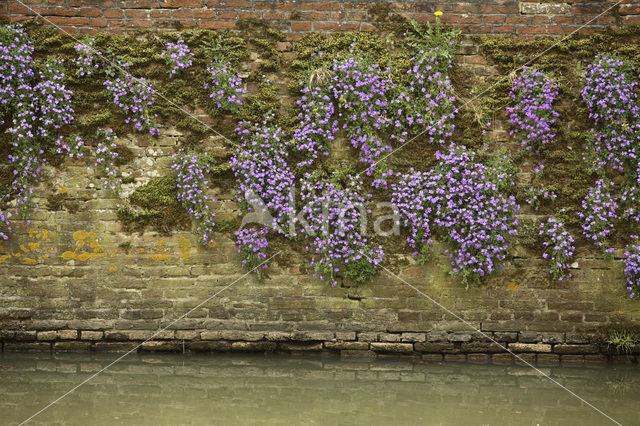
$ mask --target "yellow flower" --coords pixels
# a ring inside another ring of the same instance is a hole
[[[437,11],[433,13],[435,14],[433,15],[438,16],[440,16],[444,13],[441,11]]]

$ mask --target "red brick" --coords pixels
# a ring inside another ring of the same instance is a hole
[[[377,31],[377,27],[371,24],[366,22],[362,22],[360,25],[360,31],[364,31],[371,32]]]
[[[349,23],[325,22],[314,22],[313,27],[314,31],[344,31],[355,30],[358,28],[358,24],[353,22]]]
[[[617,21],[616,17],[609,15],[605,15],[597,19],[597,24],[600,25],[615,25]]]
[[[61,7],[55,7],[53,10],[53,14],[57,16],[76,16],[77,14],[77,9]]]
[[[449,14],[451,15],[443,15],[440,19],[441,22],[448,24],[458,23],[459,21],[459,15]]]
[[[208,19],[215,18],[216,16],[216,11],[214,10],[194,10],[193,13],[195,18],[198,19]]]
[[[531,19],[530,25],[534,25],[549,24],[550,22],[550,18],[546,16],[533,16]]]
[[[476,15],[469,15],[467,16],[462,16],[460,19],[459,23],[464,24],[477,24],[481,22],[481,17]]]
[[[126,17],[129,18],[145,19],[148,18],[148,12],[145,10],[127,10],[126,13]]]
[[[232,10],[221,10],[217,11],[217,18],[222,19],[236,19],[237,17],[237,12]]]
[[[294,31],[311,31],[311,23],[309,22],[291,22],[291,30]]]
[[[298,9],[302,11],[303,10],[339,10],[341,5],[337,2],[301,2]]]
[[[137,8],[138,9],[148,9],[155,8],[159,6],[159,0],[125,0],[122,7],[125,9]]]
[[[102,8],[113,7],[115,6],[114,0],[91,0],[90,4],[94,7],[98,7]],[[69,0],[69,7],[84,7],[88,6],[88,0]]]
[[[517,27],[517,34],[546,34],[546,28],[544,27],[536,27],[524,26],[521,26]]]
[[[283,13],[278,11],[265,11],[262,16],[263,19],[270,20],[281,20],[283,16]]]
[[[172,14],[173,18],[179,19],[186,18],[193,18],[193,11],[190,9],[180,9],[178,10],[174,10]]]
[[[496,24],[505,22],[505,16],[503,15],[487,15],[489,16],[485,16],[482,18],[482,22],[487,23],[491,23]]]
[[[53,24],[60,25],[81,26],[89,24],[89,19],[84,17],[51,17],[47,19]]]
[[[314,11],[302,11],[304,12],[299,12],[300,20],[316,20],[314,21],[323,20],[327,20],[329,17],[327,13],[328,12]]]
[[[546,27],[548,35],[549,34],[562,34],[564,33],[563,28],[561,25],[550,25]]]
[[[96,8],[80,8],[78,13],[80,16],[97,17],[102,15],[102,11],[100,9]]]
[[[621,4],[619,8],[619,14],[622,15],[640,15],[640,5],[636,4]]]
[[[169,10],[152,10],[150,13],[150,17],[153,18],[171,18],[173,13]],[[105,12],[105,17],[106,15],[106,10]],[[216,12],[212,11],[210,12],[212,12]]]
[[[529,22],[529,17],[523,16],[519,16],[515,15],[517,16],[507,16],[506,19],[506,23],[511,24],[528,24]]]
[[[257,11],[251,11],[238,11],[238,18],[243,19],[249,19],[254,18],[261,19],[261,12]]]
[[[199,21],[199,26],[200,28],[209,29],[226,29],[235,28],[235,21],[220,21],[216,20],[214,21]]]
[[[148,28],[152,26],[153,22],[153,21],[148,20],[144,19],[133,19],[135,20],[131,21],[131,26],[135,28]]]
[[[186,7],[184,8],[193,7],[198,7],[198,8],[203,6],[203,0],[162,0],[159,7],[170,8],[179,8]]]
[[[106,18],[121,18],[124,16],[124,12],[122,10],[118,9],[107,9],[103,11],[103,16]]]
[[[640,15],[638,16],[624,16],[623,19],[623,24],[626,25],[640,25]]]
[[[106,27],[107,25],[107,20],[105,19],[99,18],[95,18],[91,20],[91,25],[94,27]]]
[[[291,3],[286,3],[282,4],[276,1],[271,1],[267,2],[259,3],[254,1],[253,9],[258,10],[293,10],[295,7],[295,5]],[[285,7],[278,7],[283,6]]]
[[[196,21],[191,19],[192,20],[181,20],[179,21],[181,25],[185,28],[194,28],[197,26],[197,22]]]
[[[8,13],[13,14],[19,14],[26,15],[30,13],[33,13],[26,7],[21,5],[15,4],[16,5],[13,4],[8,6]]]
[[[245,0],[207,0],[207,7],[218,7],[239,8],[248,8],[252,5],[249,1]]]

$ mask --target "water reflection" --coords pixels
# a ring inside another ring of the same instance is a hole
[[[335,359],[250,356],[228,356],[136,355],[124,359],[34,419],[31,424],[59,424],[63,425],[112,424],[160,425],[169,424],[336,424],[344,425],[413,424],[467,425],[540,424],[607,425],[607,419],[528,367],[460,364],[414,364],[402,361],[350,362]],[[80,355],[0,354],[0,424],[17,424],[111,362],[116,356],[112,354]],[[623,424],[638,424],[637,403],[640,392],[640,371],[637,367],[609,366],[594,368],[546,368],[542,370]]]

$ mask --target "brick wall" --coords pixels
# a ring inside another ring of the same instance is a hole
[[[415,0],[380,3],[372,1],[341,1],[319,0],[304,1],[260,0],[20,0],[9,0],[0,5],[0,15],[13,20],[31,19],[40,13],[50,23],[74,32],[87,33],[105,30],[113,32],[126,32],[136,28],[179,29],[185,28],[234,29],[238,19],[255,18],[265,20],[294,38],[299,34],[310,31],[375,30],[373,15],[369,11],[373,6],[386,5],[391,13],[419,21],[434,20],[433,11],[443,11],[442,20],[461,29],[467,34],[509,34],[522,36],[567,34],[577,29],[584,33],[599,31],[609,26],[640,24],[640,5],[635,0],[624,0],[618,4],[613,0],[546,2],[493,0],[453,1],[440,2]]]

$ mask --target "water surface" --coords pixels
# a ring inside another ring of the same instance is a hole
[[[248,424],[295,425],[299,424],[378,425],[432,424],[441,425],[596,425],[611,424],[607,419],[569,393],[528,367],[461,364],[415,364],[408,361],[377,360],[373,362],[342,361],[337,359],[245,356],[131,355],[96,377],[32,420],[29,424],[86,425],[161,425]],[[0,354],[0,424],[18,424],[117,358],[114,354],[80,355]],[[640,369],[626,366],[608,366],[593,368],[542,368],[543,371],[624,425],[639,424]]]

